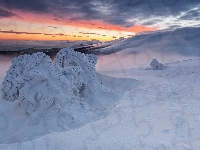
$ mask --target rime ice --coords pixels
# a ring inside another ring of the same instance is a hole
[[[156,59],[153,59],[150,64],[152,70],[162,70],[163,68],[163,64],[158,62]]]
[[[76,52],[71,48],[63,48],[57,55],[54,62],[51,61],[50,57],[43,53],[35,53],[31,55],[22,55],[13,59],[12,64],[7,72],[7,73],[2,84],[3,99],[11,102],[8,109],[12,109],[13,106],[17,112],[21,112],[22,116],[28,121],[21,122],[20,128],[26,124],[28,128],[35,126],[41,126],[43,120],[49,120],[50,132],[54,131],[67,130],[81,126],[91,120],[108,113],[108,110],[115,107],[114,106],[120,95],[102,85],[102,76],[96,72],[95,67],[98,57],[92,54],[86,55],[82,53]],[[6,136],[0,139],[0,143],[18,140],[23,141],[30,140],[24,137],[26,137],[32,133],[28,129],[22,133],[21,137],[13,136],[17,133],[5,140]],[[18,120],[16,117],[12,116],[9,120]],[[9,127],[8,130],[4,131],[5,135],[9,135]],[[14,124],[16,123],[11,123],[11,129]],[[47,133],[41,133],[42,135]],[[20,132],[20,130],[16,132]]]

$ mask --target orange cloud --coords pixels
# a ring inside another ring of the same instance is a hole
[[[69,21],[71,20],[65,18],[61,19],[55,19],[51,14],[43,15],[27,13],[25,14],[21,12],[15,12],[21,17],[14,17],[10,18],[10,21],[13,22],[17,21],[21,21],[27,24],[27,28],[32,32],[28,32],[6,31],[1,31],[0,34],[0,39],[31,40],[43,40],[90,40],[95,38],[104,41],[114,40],[112,39],[120,36],[116,36],[124,32],[131,32],[134,34],[141,32],[150,31],[154,31],[158,29],[159,28],[145,26],[143,25],[135,25],[129,28],[124,27],[122,26],[111,24],[98,20],[93,20],[87,21],[89,20]],[[64,26],[62,27],[68,26],[79,29],[84,31],[84,29],[89,29],[90,33],[86,32],[79,32],[75,33],[71,32],[73,34],[67,33],[59,33],[63,31],[56,32],[58,33],[37,33],[37,31],[35,31],[34,27],[36,23],[42,24],[41,25],[41,32],[45,31],[46,30],[42,30],[43,26],[49,28],[56,28],[59,26]],[[97,31],[101,31],[102,32],[97,33],[94,33]],[[80,36],[84,34],[88,36]],[[113,31],[116,33],[110,32],[108,31]],[[122,36],[126,36],[124,35],[119,35]]]
[[[100,21],[93,21],[81,20],[83,21],[70,22],[70,23],[67,21],[63,22],[59,22],[64,25],[68,25],[77,27],[81,27],[90,29],[107,30],[122,32],[131,32],[136,33],[150,31],[154,31],[158,29],[159,28],[154,27],[150,27],[142,25],[140,25],[138,24],[133,26],[129,28],[124,27],[120,26],[107,23]],[[100,26],[102,27],[99,27]]]
[[[56,25],[61,25],[66,26],[64,25],[80,28],[80,27],[89,29],[108,30],[116,31],[120,32],[124,31],[126,32],[130,32],[137,33],[147,31],[154,31],[158,29],[159,28],[154,27],[150,27],[142,25],[136,24],[138,25],[133,25],[132,27],[128,28],[121,26],[107,23],[102,21],[94,20],[87,20],[71,21],[68,19],[64,17],[61,19],[56,19],[50,14],[43,15],[41,18],[41,16],[37,14],[33,14],[29,13],[23,14],[20,12],[18,12],[19,16],[22,16],[22,18],[14,18],[22,21],[26,20],[26,22],[29,22],[29,25],[33,24],[37,22],[38,23],[47,24],[51,27],[55,27],[56,29]]]

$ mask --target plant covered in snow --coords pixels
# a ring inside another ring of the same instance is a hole
[[[103,110],[109,107],[114,107],[114,101],[112,95],[112,99],[110,94],[115,95],[115,93],[101,85],[101,76],[96,72],[95,67],[97,60],[97,56],[91,54],[87,55],[77,52],[70,48],[65,48],[60,51],[57,55],[55,59],[55,64],[51,61],[50,57],[43,53],[35,53],[31,55],[22,55],[18,57],[13,59],[12,64],[7,72],[7,73],[2,84],[3,99],[11,102],[16,101],[24,108],[25,115],[30,116],[29,125],[34,125],[39,123],[41,117],[53,118],[51,116],[65,116],[71,116],[71,119],[79,119],[83,111],[88,110]],[[72,113],[73,109],[80,110],[77,115],[76,113]]]
[[[55,59],[55,63],[59,65],[59,66],[63,68],[64,75],[68,78],[70,77],[74,77],[74,78],[70,80],[72,81],[78,86],[74,87],[79,89],[75,89],[78,90],[80,95],[80,96],[84,97],[85,93],[85,88],[94,84],[94,82],[99,81],[97,82],[101,81],[101,79],[98,73],[96,72],[95,67],[98,57],[92,54],[90,54],[86,55],[82,53],[76,52],[71,48],[66,48],[64,49],[63,49],[59,52],[58,53]]]
[[[76,52],[71,48],[66,48],[59,51],[54,62],[63,68],[64,75],[68,78],[69,78],[69,74],[74,74],[71,76],[75,78],[69,81],[73,82],[72,85],[77,84],[77,85],[73,91],[75,94],[81,98],[83,98],[85,102],[89,105],[91,109],[94,109],[104,107],[109,107],[108,103],[113,105],[112,101],[108,102],[107,104],[107,100],[109,101],[107,94],[111,94],[111,91],[110,91],[101,85],[102,80],[101,79],[101,75],[98,74],[95,69],[98,57],[96,55],[90,54],[86,54],[86,55],[82,53]],[[101,99],[101,95],[99,98],[99,94],[106,96],[106,100],[104,101]],[[75,70],[79,70],[79,72],[71,73],[74,71],[70,71],[70,69]]]
[[[163,68],[163,64],[158,62],[156,59],[153,59],[150,64],[152,70],[162,70]]]
[[[33,125],[38,123],[40,118],[49,112],[48,115],[61,113],[62,108],[64,103],[70,99],[71,99],[70,90],[70,85],[69,81],[61,74],[59,66],[51,62],[51,58],[43,53],[35,53],[31,55],[22,55],[12,60],[12,64],[7,72],[7,73],[2,84],[3,98],[9,101],[15,101],[15,100],[19,101],[19,104],[23,106],[26,114],[31,116],[29,124]],[[65,101],[62,100],[65,98]]]

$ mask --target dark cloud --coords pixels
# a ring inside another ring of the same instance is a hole
[[[32,12],[38,12],[42,13],[44,12],[48,12],[49,7],[48,0],[18,0],[20,1],[16,0],[0,0],[1,6],[6,8],[10,10],[11,11],[13,11],[17,9],[18,10]]]
[[[175,17],[181,20],[194,20],[198,21],[199,12],[191,10],[195,7],[200,7],[200,0],[122,0],[86,0],[27,0],[0,0],[2,7],[9,9],[40,13],[49,13],[54,15],[56,20],[60,20],[64,21],[65,19],[73,21],[80,20],[100,20],[109,23],[126,27],[130,27],[137,23],[147,25],[153,25],[157,23],[161,22],[167,17]],[[0,16],[7,17],[12,16],[12,13],[7,13],[1,10],[0,11]],[[185,16],[181,16],[179,15],[184,12],[186,12]]]
[[[68,0],[56,2],[56,3],[52,0],[51,2],[51,6],[52,6],[54,13],[55,11],[55,16],[62,20],[67,19],[71,21],[82,20],[94,20],[99,19],[97,20],[105,19],[106,16],[101,11],[97,9],[100,6],[93,3],[96,1],[88,0],[77,0],[71,1],[73,0]]]
[[[20,32],[11,30],[9,31],[5,31],[0,29],[0,33],[13,34],[25,34],[32,35],[30,34],[34,35],[38,35],[41,34],[49,36],[69,36],[71,35],[67,35],[60,33],[52,34],[44,33],[30,32]]]
[[[65,0],[61,0],[55,4],[52,0],[51,4],[55,9],[57,14],[59,14],[61,19],[68,14],[70,16],[70,20],[74,21],[75,20],[102,20],[109,23],[122,26],[128,27],[132,26],[137,23],[141,23],[141,22],[145,25],[153,25],[156,23],[162,22],[165,17],[179,17],[182,12],[189,12],[192,8],[200,6],[200,1],[178,0],[122,0],[124,1],[118,0],[104,0],[100,1],[90,0],[69,0],[63,1]],[[190,20],[195,20],[198,14],[194,12],[194,14],[187,17]],[[152,19],[143,23],[142,21],[150,19],[148,18],[152,18]],[[129,21],[132,19],[134,21]],[[181,20],[182,18],[178,18]]]
[[[121,23],[127,25],[128,25],[128,19],[133,18],[133,19],[144,20],[151,18],[153,18],[157,19],[157,22],[161,21],[160,20],[156,18],[161,17],[164,17],[162,18],[169,16],[175,17],[180,15],[183,12],[185,12],[195,7],[199,7],[199,3],[196,2],[195,4],[188,0],[130,0],[120,1],[116,0],[116,3],[112,5],[112,10],[114,10],[114,12],[110,15],[118,16],[118,20],[116,21],[111,20],[113,19],[107,19],[110,23],[121,24]],[[148,25],[152,25],[156,22],[148,22]],[[134,21],[133,24],[138,22],[139,21]],[[189,19],[192,19],[196,16],[191,16],[193,17]]]
[[[10,31],[6,31],[0,30],[0,33],[15,34],[41,34],[43,33],[38,33],[32,32],[34,33],[30,32],[19,32],[11,30]]]
[[[8,18],[14,16],[15,16],[15,14],[9,11],[5,10],[1,8],[0,9],[0,18]]]

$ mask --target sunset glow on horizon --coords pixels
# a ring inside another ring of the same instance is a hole
[[[24,14],[20,11],[16,11],[17,16],[13,16],[9,18],[0,18],[0,40],[74,40],[90,40],[109,41],[117,39],[121,37],[129,37],[141,32],[145,32],[154,31],[159,28],[154,27],[150,27],[142,25],[137,24],[130,27],[126,27],[108,23],[98,20],[79,20],[71,21],[67,19],[63,18],[62,20],[54,18],[52,15],[48,14],[38,15],[39,14],[29,13]]]
[[[126,0],[122,1],[118,0],[104,0],[100,1],[96,0],[61,0],[57,1],[51,0],[22,0],[18,1],[14,0],[0,0],[1,4],[0,9],[0,39],[3,40],[90,40],[94,39],[102,41],[108,41],[120,38],[121,37],[129,37],[142,32],[151,32],[159,30],[172,30],[183,27],[191,26],[195,27],[200,25],[198,19],[196,17],[200,10],[196,2],[189,3],[188,1],[162,1],[158,0],[146,1],[138,1]]]

